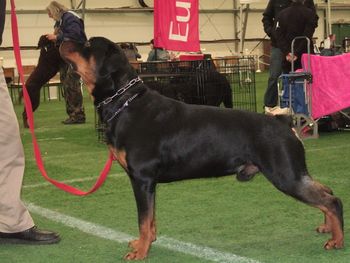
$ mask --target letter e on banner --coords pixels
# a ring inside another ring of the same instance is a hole
[[[169,50],[193,52],[200,51],[199,32],[198,25],[199,21],[198,10],[198,0],[154,0],[154,42],[156,47],[161,47]]]

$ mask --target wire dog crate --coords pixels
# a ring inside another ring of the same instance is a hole
[[[210,59],[187,61],[153,62],[131,63],[145,84],[151,89],[155,90],[165,96],[190,104],[195,104],[217,106],[256,112],[257,108],[256,103],[255,68],[255,62],[254,57],[228,57],[217,59]],[[95,124],[98,140],[103,142],[105,128],[103,122],[102,124],[95,112]]]
[[[256,98],[256,90],[255,71],[256,73],[255,64],[255,58],[252,56],[245,56],[241,57],[232,57],[221,59],[215,59],[214,62],[217,66],[217,70],[222,74],[225,75],[231,85],[232,89],[233,99],[233,108],[235,109],[246,110],[255,112],[257,111]]]

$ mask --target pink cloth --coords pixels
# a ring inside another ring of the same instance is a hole
[[[161,47],[170,50],[179,51],[196,52],[200,50],[199,33],[198,25],[199,21],[198,10],[198,0],[188,0],[184,1],[178,0],[154,0],[154,43],[156,47]]]
[[[315,119],[325,116],[344,109],[350,107],[350,53],[334,56],[328,56],[310,55],[311,71],[313,77],[312,90],[312,117]],[[307,56],[305,53],[302,58],[302,63],[304,68],[307,69]]]
[[[184,55],[179,55],[179,60],[182,61],[187,61],[202,60],[204,59],[204,55],[202,54],[182,54]]]

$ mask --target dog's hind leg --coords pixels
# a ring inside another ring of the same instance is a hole
[[[308,196],[312,202],[310,204],[320,209],[324,213],[325,219],[325,223],[318,227],[317,231],[322,233],[329,232],[332,234],[332,238],[327,241],[324,245],[324,249],[342,248],[344,244],[344,240],[343,229],[344,225],[343,218],[343,212],[342,203],[340,199],[332,195],[330,189],[326,187],[315,181],[312,182],[313,186],[309,194],[311,194],[311,198]],[[313,196],[315,192],[320,195]]]
[[[331,225],[332,220],[331,219],[325,212],[324,217],[324,223],[317,227],[316,230],[317,232],[322,233],[330,233],[332,228]],[[333,195],[333,193],[331,189],[326,186],[322,185],[315,181],[315,184],[319,184],[319,187],[323,188],[323,190],[327,193],[331,195]]]
[[[325,217],[325,224],[320,226],[319,230],[323,230],[325,232],[331,232],[332,236],[324,245],[325,249],[342,248],[344,244],[343,224],[343,212],[342,203],[340,199],[332,195],[332,191],[327,187],[315,181],[308,175],[304,175],[299,179],[294,181],[295,183],[289,185],[288,190],[284,192],[307,204],[320,209],[324,213]]]
[[[128,243],[132,250],[124,258],[128,260],[141,260],[146,258],[152,242],[156,240],[155,210],[155,186],[140,180],[131,180],[133,188],[137,206],[138,213],[139,233],[139,238]]]
[[[332,190],[329,188],[312,179],[308,174],[305,161],[304,150],[301,142],[295,139],[286,142],[285,147],[273,148],[274,155],[264,154],[260,155],[262,160],[259,167],[268,180],[278,189],[288,195],[311,206],[318,208],[324,213],[325,219],[325,224],[321,225],[317,230],[320,232],[330,232],[332,236],[324,245],[324,249],[342,248],[344,244],[343,221],[343,210],[341,200],[332,194]]]

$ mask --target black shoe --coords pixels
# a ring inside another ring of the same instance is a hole
[[[32,245],[39,244],[51,244],[58,243],[60,240],[59,234],[55,233],[55,232],[39,230],[36,226],[33,227],[27,230],[21,232],[11,233],[6,233],[0,232],[0,244],[34,244]]]
[[[61,122],[66,125],[75,124],[81,124],[85,123],[85,119],[81,118],[71,118],[71,117],[65,120]]]

